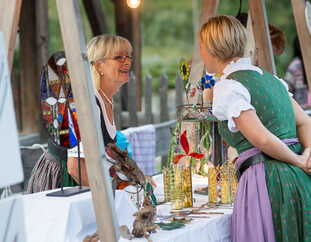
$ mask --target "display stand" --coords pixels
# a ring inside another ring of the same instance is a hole
[[[91,190],[87,187],[82,187],[81,184],[81,176],[80,151],[80,145],[78,142],[78,160],[79,178],[79,184],[81,185],[74,187],[65,189],[64,191],[63,186],[63,178],[61,173],[60,180],[60,184],[61,190],[59,191],[54,192],[46,194],[46,196],[53,196],[66,197],[79,194],[81,193],[90,191]],[[62,172],[62,162],[63,161],[59,160],[60,164],[60,169]]]
[[[80,135],[75,112],[75,108],[66,58],[64,50],[54,53],[49,59],[42,76],[41,87],[41,106],[42,122],[49,136],[50,147],[54,149],[52,152],[59,162],[60,166],[60,186],[61,190],[53,193],[48,193],[47,196],[58,196],[65,197],[89,191],[91,189],[81,186],[81,176],[80,153]],[[63,173],[62,175],[63,168],[62,159],[67,161],[67,149],[75,147],[77,145],[78,151],[79,186],[70,188],[65,190],[63,188]]]
[[[182,105],[177,108],[177,114],[178,120],[182,123],[192,122],[196,123],[200,123],[200,130],[198,130],[198,139],[195,144],[198,148],[198,143],[204,135],[203,133],[202,124],[207,123],[212,123],[212,139],[210,140],[210,144],[212,147],[210,155],[209,153],[210,160],[214,166],[221,166],[223,162],[222,140],[219,134],[218,129],[218,119],[210,113],[211,106],[204,106],[201,104],[192,105],[188,104],[189,105]],[[208,186],[204,187],[201,187],[194,190],[195,193],[203,195],[208,195]],[[200,152],[202,151],[197,151]]]

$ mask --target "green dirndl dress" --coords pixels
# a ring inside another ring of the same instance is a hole
[[[273,221],[274,231],[276,241],[311,241],[311,177],[299,168],[289,164],[275,160],[271,160],[263,163],[264,167],[265,179],[266,184],[258,184],[258,180],[256,186],[261,186],[265,185],[267,189],[269,200],[266,204],[271,204],[271,214],[251,214],[245,215],[245,221],[238,221],[235,217],[239,215],[240,211],[233,214],[232,227],[233,241],[242,241],[243,236],[239,230],[244,222],[247,226],[248,220],[259,219],[264,216],[271,216]],[[260,120],[266,128],[281,140],[287,140],[297,138],[296,133],[296,125],[294,113],[288,93],[285,87],[276,77],[263,70],[263,75],[255,71],[249,70],[245,70],[232,73],[226,79],[232,79],[237,81],[247,88],[251,97],[251,105],[256,109],[256,113]],[[245,152],[254,147],[240,132],[233,133],[229,131],[227,121],[223,121],[219,123],[219,131],[224,140],[233,147],[236,148],[239,154]],[[250,212],[253,205],[245,201],[238,201],[245,204],[234,204],[241,210],[246,209]],[[298,142],[288,146],[291,150],[302,153],[303,148]],[[239,184],[236,196],[246,197],[248,195],[238,193],[246,190],[239,188]],[[247,231],[244,233],[255,233],[256,228],[250,226],[249,229],[254,231]],[[256,174],[248,172],[246,176],[256,176]],[[252,185],[246,183],[242,186],[248,186]],[[264,239],[266,231],[262,231]],[[269,238],[264,240],[270,242]],[[253,188],[257,189],[252,183]],[[252,188],[248,187],[251,191]]]

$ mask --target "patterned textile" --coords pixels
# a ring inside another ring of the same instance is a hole
[[[138,127],[133,128],[129,128],[121,131],[127,138],[130,143],[132,147],[132,156],[134,160],[145,175],[152,175],[156,174],[155,163],[156,140],[155,133],[155,129],[154,125],[146,125]]]
[[[232,218],[232,230],[231,237],[232,241],[308,241],[311,237],[311,215],[310,211],[311,205],[311,177],[298,168],[283,162],[272,160],[251,166],[243,174],[237,188],[234,205],[234,210]],[[240,83],[247,88],[251,96],[251,104],[256,110],[256,114],[267,129],[282,140],[291,140],[296,138],[296,124],[292,106],[286,89],[277,78],[264,70],[263,75],[255,71],[244,70],[235,72],[227,77],[227,79],[232,79]],[[234,148],[236,148],[239,154],[243,154],[254,148],[244,136],[239,132],[234,133],[229,131],[227,121],[221,121],[219,127],[219,132],[226,142]],[[303,150],[298,142],[288,146],[291,150],[300,152]]]
[[[311,99],[310,97],[311,95],[308,89],[308,87],[305,81],[303,70],[303,64],[300,58],[299,57],[295,57],[289,65],[286,73],[284,79],[288,85],[289,87],[289,91],[293,93],[293,97],[301,107],[305,109],[306,108],[311,106]]]
[[[28,187],[26,193],[33,193],[54,189],[59,187],[60,179],[60,170],[59,161],[47,150],[46,150],[34,167],[29,180]]]
[[[63,187],[73,187],[79,185],[69,174],[67,168],[67,150],[59,147],[53,142],[49,138],[48,143],[48,148],[40,158],[37,162],[32,171],[29,181],[26,193],[34,193],[52,189],[57,188],[61,186],[60,182],[60,175],[62,175],[62,179]],[[62,161],[62,174],[61,174],[59,162],[60,158]]]

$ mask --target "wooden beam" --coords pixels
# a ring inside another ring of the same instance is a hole
[[[11,72],[14,54],[15,44],[16,39],[17,31],[20,15],[22,0],[0,0],[0,7],[1,11],[0,20],[0,30],[3,32],[5,41],[5,45],[7,52],[8,61],[9,69]]]
[[[125,0],[111,0],[114,4],[115,14],[115,23],[116,35],[117,35],[121,36],[129,40],[132,45],[133,43],[132,32],[132,23],[131,10],[128,6]],[[128,99],[128,93],[127,88],[128,90],[128,84],[126,83],[120,88],[121,98],[121,107],[122,111],[127,110],[129,110],[127,101]]]
[[[41,80],[44,69],[49,57],[48,36],[48,5],[47,0],[36,0],[35,12],[36,38],[36,48],[37,70],[37,74],[39,81]],[[43,140],[43,141],[47,139],[47,134],[44,125],[42,125],[38,127],[40,134],[41,138],[39,139]],[[36,90],[40,93],[39,88]],[[39,109],[40,111],[40,106]]]
[[[250,57],[251,59],[251,63],[254,65],[256,62],[256,48],[254,39],[254,35],[252,25],[251,16],[252,15],[248,14],[247,24],[246,28],[248,33],[248,36],[245,49],[244,56],[242,57]]]
[[[40,78],[37,63],[38,65],[38,49],[36,43],[36,38],[37,33],[36,28],[36,0],[23,0],[21,11],[19,29],[20,43],[20,71],[21,105],[22,131],[20,131],[24,134],[35,133],[39,133],[43,125],[37,125],[41,123],[40,121],[40,95],[39,97],[40,89]]]
[[[274,59],[271,42],[268,24],[266,13],[264,0],[249,0],[249,9],[251,17],[252,23],[255,42],[257,51],[258,59],[258,66],[266,70],[275,75],[276,75],[276,71],[275,66]]]
[[[61,29],[68,65],[71,82],[75,100],[75,104],[77,111],[78,121],[84,148],[88,178],[90,186],[99,234],[101,241],[118,241],[120,236],[119,227],[117,219],[110,178],[108,171],[102,134],[98,118],[98,112],[96,106],[95,98],[87,56],[78,1],[74,0],[56,0]]]
[[[311,92],[311,67],[310,69],[311,63],[311,37],[308,31],[308,29],[305,16],[305,8],[306,4],[305,0],[291,0],[294,16],[298,35],[300,46],[304,64],[306,75],[306,76],[308,83],[309,89]]]
[[[103,12],[101,4],[99,0],[83,0],[84,7],[88,17],[92,31],[93,35],[95,36],[107,33],[109,33],[109,29],[106,22],[104,12]]]
[[[38,75],[41,77],[49,57],[49,46],[48,39],[49,35],[48,28],[48,5],[47,0],[36,0],[35,10],[36,30],[36,44],[38,52],[38,64],[37,62],[38,68]]]
[[[132,19],[132,25],[133,23],[132,30],[132,34],[133,54],[134,58],[133,67],[136,78],[136,103],[137,111],[141,111],[141,104],[142,90],[141,92],[142,87],[141,66],[141,38],[140,17],[140,5],[139,7],[132,9],[132,15],[131,13]]]
[[[196,82],[201,79],[204,68],[204,63],[200,56],[200,51],[199,42],[200,40],[198,34],[196,37],[194,48],[194,52],[192,58],[192,62],[190,74],[189,78],[189,82],[195,87],[196,87]],[[219,0],[204,0],[202,6],[200,19],[199,30],[201,29],[202,25],[206,22],[212,17],[216,15],[219,3]],[[189,103],[195,103],[199,96],[197,91],[196,96],[192,97],[193,98],[189,97]]]

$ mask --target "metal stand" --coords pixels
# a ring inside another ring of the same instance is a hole
[[[79,186],[74,187],[63,190],[63,185],[62,168],[63,168],[61,159],[59,159],[60,165],[61,174],[60,177],[60,183],[61,189],[62,190],[51,193],[46,194],[46,196],[53,196],[62,197],[66,197],[70,196],[75,195],[89,191],[91,190],[87,187],[82,187],[81,184],[81,172],[80,153],[80,143],[78,143],[78,161],[79,179]]]
[[[140,202],[139,197],[138,184],[136,184],[137,196],[137,209],[140,210]]]

